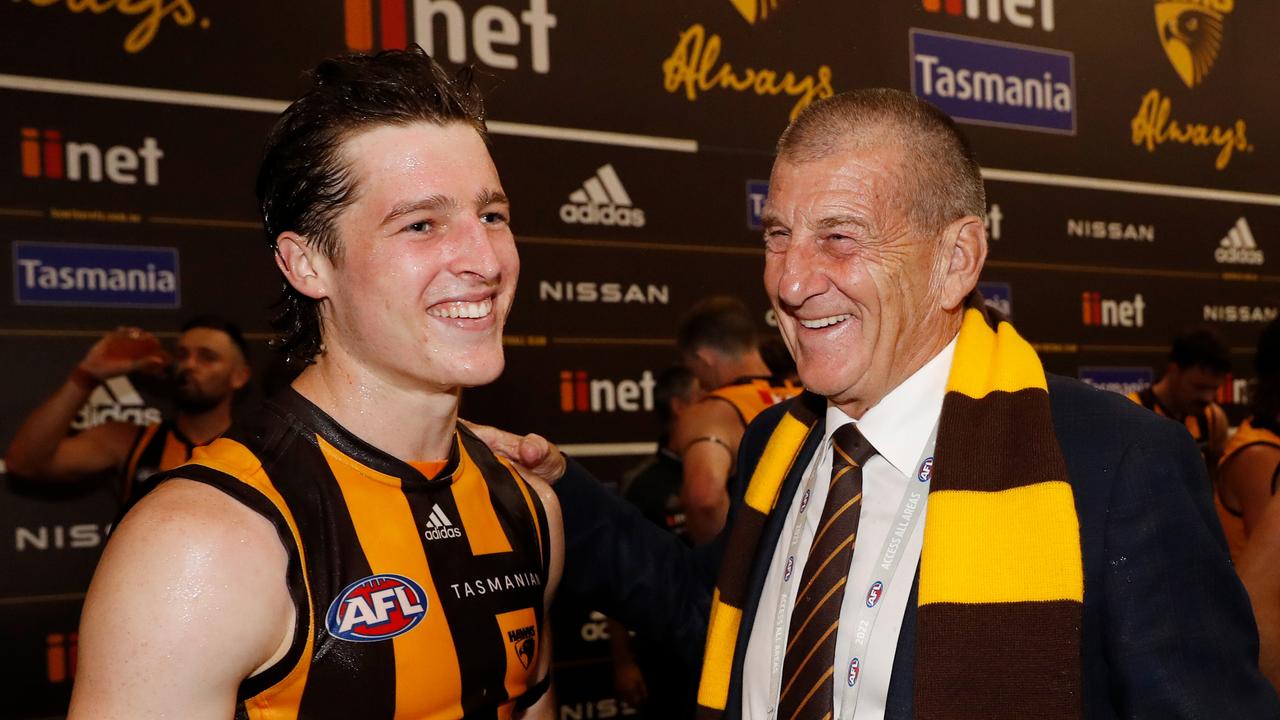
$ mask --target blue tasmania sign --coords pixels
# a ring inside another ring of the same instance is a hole
[[[1071,134],[1075,132],[1075,99],[1073,55],[1067,52],[914,29],[910,29],[910,52],[913,93],[936,105],[958,121]]]
[[[1081,380],[1088,384],[1098,388],[1124,394],[1144,390],[1153,383],[1153,370],[1149,367],[1080,367],[1079,376]]]
[[[174,248],[138,247],[35,242],[15,242],[13,246],[13,264],[15,303],[22,305],[51,305],[177,308],[180,304],[178,251]]]

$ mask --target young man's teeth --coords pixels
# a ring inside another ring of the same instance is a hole
[[[811,329],[818,329],[841,322],[852,316],[849,314],[843,314],[841,315],[832,316],[811,320],[799,320],[800,324],[806,328]]]
[[[492,299],[488,299],[478,302],[454,303],[447,307],[435,308],[428,311],[433,316],[455,319],[457,318],[474,319],[488,316],[492,310]]]

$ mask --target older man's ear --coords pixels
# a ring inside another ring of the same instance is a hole
[[[976,286],[987,255],[987,242],[985,229],[982,220],[975,216],[966,216],[951,223],[943,232],[943,252],[949,256],[949,262],[943,279],[941,299],[944,308],[949,311],[958,309]]]

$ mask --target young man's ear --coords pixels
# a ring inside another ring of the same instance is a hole
[[[290,285],[305,296],[318,300],[327,297],[325,277],[330,266],[328,259],[308,242],[306,238],[290,231],[279,234],[277,239],[275,255],[276,264]]]

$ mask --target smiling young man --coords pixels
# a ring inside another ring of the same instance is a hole
[[[544,484],[525,480],[456,422],[460,389],[492,382],[503,371],[502,331],[516,287],[518,264],[506,198],[487,148],[481,102],[467,75],[450,78],[418,48],[323,61],[314,72],[312,87],[281,116],[269,138],[257,185],[266,233],[286,285],[281,327],[289,353],[310,363],[293,384],[168,478],[128,515],[113,535],[86,600],[71,718],[553,717],[546,610],[558,578],[562,552],[558,505]]]

